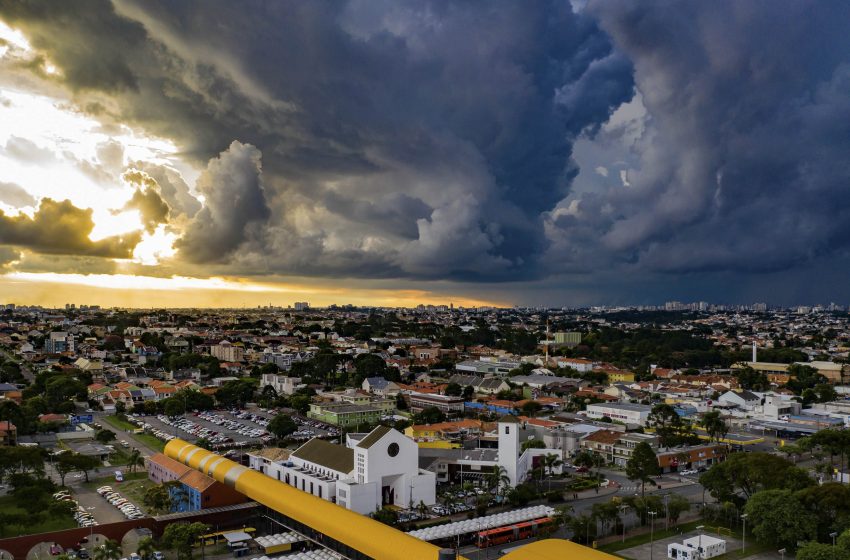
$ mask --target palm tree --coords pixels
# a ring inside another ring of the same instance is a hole
[[[547,454],[542,458],[544,468],[548,471],[550,478],[554,473],[554,469],[562,465],[563,465],[563,461],[555,454]]]
[[[428,506],[423,502],[425,501],[420,500],[419,504],[416,506],[416,510],[423,518],[427,515],[428,511]]]
[[[131,472],[135,472],[137,467],[144,467],[144,460],[139,450],[134,448],[131,452],[128,458],[127,466]]]
[[[506,469],[504,466],[496,466],[487,476],[487,487],[492,490],[494,489],[498,492],[503,490],[509,487],[511,482]]]
[[[155,550],[154,543],[152,537],[144,537],[139,540],[137,547],[137,553],[141,556],[143,560],[147,560],[152,554]]]
[[[93,560],[117,560],[121,558],[122,552],[120,544],[117,541],[109,539],[102,545],[94,549]]]

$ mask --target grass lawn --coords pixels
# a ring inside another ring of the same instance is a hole
[[[649,543],[651,539],[650,532],[632,537],[627,537],[625,541],[617,541],[600,546],[599,550],[606,552],[614,552],[626,549],[643,544]],[[660,529],[656,529],[652,535],[653,540],[657,540],[672,536],[678,535],[680,528],[682,533],[690,532],[695,530],[697,526],[706,524],[702,521],[698,520],[672,527],[668,530]]]
[[[125,478],[125,482],[112,484],[113,489],[114,489],[132,501],[138,506],[146,510],[143,504],[143,498],[146,491],[157,484],[148,479],[146,473],[134,473]]]
[[[154,436],[146,433],[142,434],[134,434],[134,437],[152,449],[162,452],[166,444]]]
[[[164,449],[165,443],[150,434],[143,433],[141,434],[132,434],[132,436],[152,449],[156,450],[161,452]],[[105,421],[113,427],[123,432],[136,430],[138,427],[115,416],[115,415],[104,417]],[[129,434],[121,434],[117,434],[117,441],[124,439],[129,441],[131,439]]]
[[[0,498],[0,515],[22,515],[22,523],[18,524],[4,523],[0,528],[0,536],[5,537],[9,537],[53,531],[78,527],[71,515],[63,515],[59,516],[51,514],[46,514],[39,523],[34,523],[32,518],[27,512],[16,505],[13,496],[4,496]]]
[[[111,416],[104,417],[104,420],[111,425],[116,428],[123,431],[132,431],[138,427],[130,423],[121,419],[114,415],[109,415]]]

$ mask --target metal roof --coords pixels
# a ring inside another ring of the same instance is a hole
[[[368,449],[391,431],[390,427],[379,425],[374,429],[357,444],[357,447]],[[353,469],[353,462],[352,467]]]
[[[353,450],[344,446],[328,442],[318,438],[314,438],[304,444],[291,454],[291,457],[296,457],[308,462],[314,463],[338,472],[349,473],[353,470],[354,466]]]

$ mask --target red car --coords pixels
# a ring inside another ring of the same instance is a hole
[[[588,468],[584,466],[579,466],[581,467],[578,467],[574,470],[578,473],[584,473],[588,472]]]

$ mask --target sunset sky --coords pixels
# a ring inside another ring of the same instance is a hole
[[[366,0],[269,2],[90,0],[67,2],[0,0],[0,302],[60,305],[68,302],[126,306],[235,306],[311,304],[414,305],[419,303],[572,305],[656,303],[667,299],[781,303],[850,302],[850,6],[844,3],[759,2],[479,1]]]

